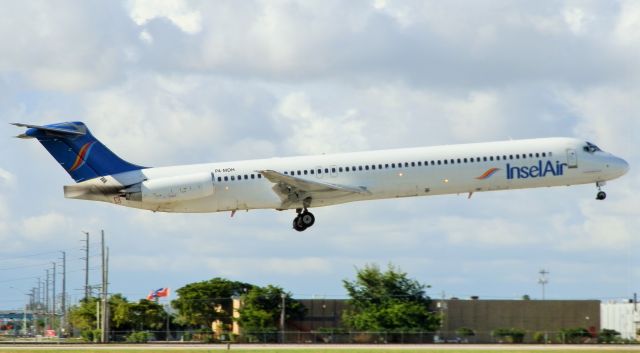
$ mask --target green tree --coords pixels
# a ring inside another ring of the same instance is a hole
[[[113,294],[109,299],[109,303],[111,326],[112,329],[118,331],[127,330],[131,328],[130,304],[125,297],[121,294]]]
[[[155,302],[146,299],[142,299],[137,303],[129,303],[129,312],[132,328],[137,331],[150,330],[157,330],[165,328],[168,313],[164,310],[163,306]]]
[[[285,293],[282,288],[270,285],[265,287],[253,287],[243,298],[243,304],[239,311],[239,317],[238,322],[243,329],[247,332],[255,333],[262,332],[274,332],[278,330],[281,311],[282,299],[282,295],[285,294],[285,320],[302,318],[305,313],[305,309],[301,303],[291,298],[290,293]]]
[[[96,311],[97,303],[99,299],[94,297],[91,297],[86,300],[81,301],[78,305],[71,307],[69,311],[69,322],[71,326],[78,330],[83,331],[92,330],[96,328]]]
[[[170,303],[178,312],[177,321],[182,324],[204,328],[209,328],[213,321],[219,320],[226,324],[232,323],[232,297],[241,295],[249,291],[253,286],[247,283],[232,281],[221,278],[214,278],[210,280],[192,283],[181,288],[176,291],[179,297]]]
[[[355,281],[342,280],[344,285],[350,297],[349,308],[344,314],[344,320],[349,328],[362,331],[433,331],[438,328],[440,321],[438,315],[429,309],[431,300],[424,292],[426,286],[413,279],[408,278],[407,274],[389,264],[386,271],[382,272],[378,265],[372,264],[358,270]]]

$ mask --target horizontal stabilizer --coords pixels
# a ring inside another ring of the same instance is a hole
[[[84,131],[77,130],[77,127],[73,125],[66,126],[62,125],[58,126],[42,126],[30,124],[18,123],[10,123],[13,125],[20,127],[31,128],[43,131],[45,131],[57,134],[66,135],[72,135],[81,136],[86,134],[86,130]],[[31,136],[26,133],[24,133],[15,137],[22,138],[32,138],[35,136]]]

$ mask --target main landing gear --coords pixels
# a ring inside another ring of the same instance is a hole
[[[293,228],[297,231],[301,232],[312,226],[315,222],[315,218],[313,214],[306,209],[308,208],[301,209],[296,209],[297,215],[293,221]]]
[[[601,190],[601,187],[606,184],[603,182],[596,182],[596,185],[598,190],[596,198],[598,200],[603,200],[606,198],[606,194],[605,192]]]

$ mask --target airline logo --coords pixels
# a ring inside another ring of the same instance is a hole
[[[75,171],[86,163],[86,159],[88,156],[92,148],[96,141],[92,141],[83,145],[80,150],[78,154],[74,163],[68,171],[71,172]]]
[[[489,178],[495,174],[495,173],[501,169],[497,168],[494,167],[489,169],[481,175],[475,178],[479,180],[484,180]]]
[[[557,161],[554,164],[551,160],[544,163],[540,160],[536,165],[526,166],[512,166],[508,163],[506,167],[507,179],[519,179],[536,178],[548,176],[560,176],[564,174],[563,168],[568,164]]]

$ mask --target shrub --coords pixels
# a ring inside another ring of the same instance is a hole
[[[602,329],[598,337],[598,342],[601,343],[613,343],[619,341],[621,335],[618,331],[610,329]]]
[[[126,336],[126,342],[133,343],[147,343],[149,340],[149,333],[144,331],[140,331],[142,332],[134,332]]]
[[[101,330],[100,330],[94,329],[96,330],[85,330],[81,332],[82,339],[86,342],[99,342],[99,341],[101,337]]]
[[[540,331],[536,332],[535,332],[532,337],[534,342],[537,343],[545,343],[545,333],[543,332],[538,332]]]
[[[520,329],[512,328],[499,328],[492,331],[492,336],[503,340],[507,343],[522,343],[525,335],[525,331]]]
[[[591,333],[585,328],[570,328],[561,330],[558,334],[558,339],[563,343],[584,343],[586,337],[591,337]]]

